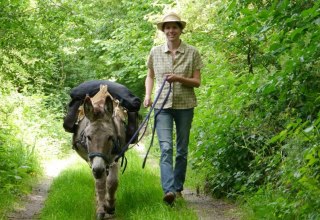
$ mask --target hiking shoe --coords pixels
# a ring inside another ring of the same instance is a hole
[[[168,192],[168,194],[167,192],[163,198],[163,201],[170,205],[174,202],[175,198],[175,194],[172,192]]]

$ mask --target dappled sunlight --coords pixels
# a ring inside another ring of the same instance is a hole
[[[146,151],[145,147],[143,143],[137,143],[134,147],[137,152],[141,153],[145,153]]]
[[[43,164],[44,174],[49,177],[57,177],[60,173],[62,171],[68,167],[76,162],[81,161],[83,162],[81,158],[79,158],[79,156],[75,154],[71,154],[71,155],[63,159],[60,159],[56,158],[48,161],[44,161]]]

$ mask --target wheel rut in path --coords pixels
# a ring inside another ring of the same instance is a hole
[[[42,179],[40,183],[34,187],[31,193],[21,199],[21,204],[19,204],[19,207],[16,207],[14,212],[10,213],[7,217],[7,219],[13,220],[18,220],[22,219],[26,220],[39,219],[38,215],[43,207],[49,191],[53,178],[51,177],[47,177],[43,179]]]
[[[207,196],[203,194],[196,193],[189,189],[185,189],[183,192],[183,196],[189,207],[196,211],[200,220],[239,220],[240,218],[237,207],[235,205],[219,199],[215,199],[209,196]]]
[[[58,176],[60,172],[71,164],[78,159],[76,155],[72,155],[65,159],[58,159],[52,160],[43,165],[45,173],[44,177],[34,186],[30,194],[22,197],[15,206],[14,211],[10,213],[6,216],[8,220],[25,220],[40,219],[39,215],[41,210],[44,206],[45,201],[47,198],[51,185],[53,181],[54,177]]]

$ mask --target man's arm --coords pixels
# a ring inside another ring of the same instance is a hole
[[[169,83],[174,82],[179,82],[183,84],[184,86],[193,87],[199,87],[201,83],[201,75],[200,70],[195,70],[192,78],[185,78],[185,77],[173,74],[167,74],[167,80]]]
[[[148,107],[152,105],[151,97],[154,83],[154,70],[149,68],[148,67],[148,71],[147,76],[145,82],[145,90],[146,90],[145,92],[144,107]]]

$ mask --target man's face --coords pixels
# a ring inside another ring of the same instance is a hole
[[[168,41],[175,41],[180,39],[180,34],[181,36],[182,31],[178,24],[175,22],[167,22],[169,23],[165,23],[164,26],[163,32],[164,32]]]

